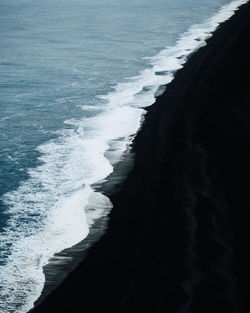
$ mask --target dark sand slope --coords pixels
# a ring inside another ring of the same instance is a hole
[[[249,297],[249,272],[250,260],[248,255],[250,226],[247,216],[250,208],[250,4],[242,6],[231,20],[223,24],[209,41],[208,45],[193,55],[182,70],[178,72],[174,81],[168,86],[166,91],[148,111],[145,122],[135,141],[134,148],[136,155],[135,166],[122,188],[111,196],[114,205],[108,232],[90,251],[87,259],[33,312],[38,313],[74,312],[143,313],[213,313],[250,312]]]

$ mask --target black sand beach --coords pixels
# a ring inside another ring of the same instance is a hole
[[[217,313],[250,312],[249,297],[249,239],[250,230],[248,216],[250,205],[250,3],[243,6],[230,20],[221,25],[207,44],[191,57],[166,90],[148,110],[145,121],[134,142],[135,164],[127,179],[109,195],[114,206],[111,213],[108,231],[90,250],[86,258],[57,289],[52,292],[32,313],[80,312],[89,313],[101,312],[118,313]]]

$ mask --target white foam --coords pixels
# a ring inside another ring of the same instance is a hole
[[[151,67],[143,71],[137,76],[128,78],[129,82],[121,83],[114,87],[114,91],[99,98],[106,100],[110,106],[121,106],[128,105],[136,107],[146,107],[150,105],[154,102],[154,95],[160,85],[164,85],[169,83],[174,79],[174,74],[177,70],[181,69],[189,56],[200,48],[206,45],[206,40],[210,38],[220,23],[230,18],[238,8],[241,5],[248,2],[247,0],[236,0],[224,6],[212,17],[199,24],[193,25],[187,32],[183,33],[177,41],[175,45],[162,50],[155,57],[145,57],[150,61]],[[149,90],[145,92],[145,87]],[[163,73],[160,76],[159,73]]]
[[[104,155],[111,147],[117,161],[126,149],[132,137],[138,130],[142,116],[146,112],[141,108],[151,105],[154,101],[154,94],[161,85],[169,83],[173,79],[175,71],[181,68],[190,54],[206,44],[207,40],[220,23],[232,16],[237,7],[249,1],[238,0],[222,7],[220,11],[202,24],[195,25],[180,37],[174,46],[164,49],[150,60],[149,68],[145,69],[137,77],[128,78],[126,82],[117,84],[111,93],[98,97],[107,102],[105,111],[91,118],[75,119],[64,121],[70,127],[57,133],[59,137],[39,147],[41,165],[29,170],[29,179],[23,183],[16,191],[5,194],[3,200],[9,208],[8,213],[10,217],[8,224],[2,235],[0,244],[2,256],[6,260],[6,264],[1,267],[0,296],[0,310],[4,313],[9,313],[13,312],[24,313],[32,308],[34,301],[40,296],[44,283],[44,276],[42,268],[54,254],[77,243],[87,236],[90,227],[95,219],[107,214],[110,210],[111,204],[108,198],[96,192],[91,188],[92,184],[105,178],[112,172],[113,167]],[[71,101],[71,98],[61,98],[59,102]]]
[[[91,184],[103,179],[112,172],[113,168],[104,155],[109,148],[108,141],[124,137],[123,144],[116,149],[116,153],[122,154],[130,140],[129,136],[135,133],[140,125],[142,110],[129,107],[118,108],[106,111],[92,118],[66,120],[66,123],[73,128],[58,132],[58,138],[37,148],[41,154],[40,160],[43,164],[37,168],[29,170],[29,179],[20,186],[18,190],[5,194],[3,199],[9,208],[7,213],[10,217],[8,225],[2,235],[1,246],[2,258],[6,258],[7,264],[1,268],[1,289],[0,308],[5,312],[11,312],[16,310],[15,304],[19,303],[19,312],[27,312],[41,293],[44,283],[44,277],[42,268],[54,254],[77,243],[87,236],[89,227],[98,218],[109,213],[111,205],[109,199],[103,195],[97,193],[91,188]],[[12,245],[10,255],[8,255],[10,245]],[[90,199],[92,210],[88,205]]]
[[[86,218],[82,207],[87,204],[88,195],[91,191],[87,189],[76,192],[66,199],[62,199],[56,204],[53,212],[51,211],[47,220],[46,227],[41,227],[38,222],[33,226],[37,228],[30,230],[30,224],[28,229],[23,225],[22,232],[18,229],[12,230],[17,224],[13,219],[8,234],[8,242],[13,241],[14,243],[11,254],[8,259],[8,265],[1,268],[1,292],[0,307],[6,312],[22,312],[26,312],[31,309],[33,304],[41,293],[45,280],[42,268],[55,253],[77,243],[83,238],[87,236],[88,230]],[[14,216],[20,220],[22,213],[15,212],[20,216]]]

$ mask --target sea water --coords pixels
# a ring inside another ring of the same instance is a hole
[[[175,71],[181,68],[190,54],[201,47],[220,23],[229,18],[239,6],[248,1],[212,0],[125,0],[1,0],[0,7],[0,215],[0,312],[5,313],[24,313],[33,307],[34,301],[40,296],[44,283],[43,267],[54,254],[77,243],[86,237],[94,220],[106,214],[112,206],[107,197],[93,190],[92,184],[104,179],[113,171],[113,167],[127,148],[140,125],[146,107],[153,103],[159,87],[172,81]],[[97,202],[96,211],[90,214],[84,209],[94,194]]]

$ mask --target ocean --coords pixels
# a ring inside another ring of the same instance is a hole
[[[0,201],[0,312],[5,313],[27,313],[41,294],[45,281],[43,267],[55,253],[75,245],[86,237],[94,221],[108,214],[112,206],[108,198],[93,188],[93,184],[104,180],[113,170],[114,166],[129,147],[142,122],[146,107],[152,105],[156,96],[164,90],[163,86],[173,79],[175,71],[182,67],[190,54],[202,47],[220,23],[229,18],[245,0],[177,0],[139,0],[135,1],[107,0],[43,0],[2,0],[0,4]],[[98,205],[92,210],[86,209],[90,200]]]

